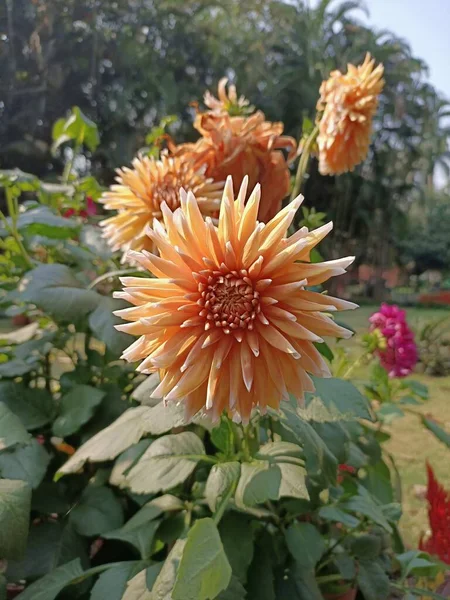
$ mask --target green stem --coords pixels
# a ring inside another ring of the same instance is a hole
[[[244,458],[247,462],[251,461],[251,456],[249,440],[250,435],[249,434],[251,426],[250,424],[243,427],[242,452],[243,452]]]
[[[311,133],[306,140],[304,146],[298,165],[295,179],[294,184],[290,198],[292,200],[297,197],[301,190],[304,177],[306,173],[308,165],[311,149],[317,137],[319,130],[317,124]]]
[[[206,462],[212,464],[216,464],[220,461],[216,457],[204,455],[189,454],[185,455],[184,454],[182,455],[178,455],[177,458],[184,459],[201,461]],[[160,459],[162,456],[161,454]]]
[[[316,581],[319,585],[322,584],[340,581],[342,581],[342,575],[338,574],[331,574],[329,575],[316,577]]]
[[[111,278],[129,274],[135,273],[139,272],[135,269],[130,268],[126,269],[123,269],[109,272],[99,276],[90,283],[87,289],[92,289],[100,283],[105,280]]]
[[[23,244],[19,233],[16,226],[17,220],[17,213],[15,209],[14,197],[11,188],[5,188],[8,210],[10,217],[10,223],[1,210],[0,212],[0,218],[3,222],[6,229],[14,239],[19,249],[19,250],[27,265],[31,269],[35,267]]]
[[[74,147],[72,156],[70,159],[65,165],[63,173],[62,178],[63,183],[66,184],[70,181],[69,180],[73,167],[75,159],[80,149],[80,145],[78,144]]]
[[[233,496],[235,492],[237,487],[238,481],[233,481],[235,482],[231,485],[226,494],[222,499],[219,506],[217,510],[213,516],[213,520],[216,525],[218,525],[229,503],[229,501]]]

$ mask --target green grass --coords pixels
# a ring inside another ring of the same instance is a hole
[[[395,421],[389,428],[392,438],[385,446],[386,450],[393,455],[402,479],[403,515],[400,525],[406,544],[412,547],[417,546],[420,537],[428,528],[427,510],[426,501],[419,499],[415,492],[415,486],[426,484],[426,474],[425,465],[427,460],[432,465],[440,481],[450,490],[450,451],[422,426],[420,420],[412,414]],[[430,399],[417,409],[417,413],[430,414],[450,433],[450,376],[442,377],[432,377],[415,373],[411,378],[419,380],[429,387]],[[342,320],[357,332],[353,338],[344,344],[352,356],[357,356],[360,348],[360,334],[367,331],[369,317],[377,308],[365,306],[359,309],[342,314]],[[441,309],[423,309],[411,308],[407,310],[408,321],[413,328],[419,327],[428,321],[444,317],[446,312]],[[363,367],[354,372],[356,380],[367,380],[370,367]]]

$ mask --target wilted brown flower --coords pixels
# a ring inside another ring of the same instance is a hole
[[[320,112],[319,132],[317,140],[319,151],[319,172],[324,175],[337,175],[351,170],[365,159],[368,152],[372,130],[372,121],[378,105],[378,98],[384,86],[384,81],[382,77],[384,68],[381,63],[375,68],[375,60],[367,53],[363,64],[358,66],[348,64],[347,73],[343,74],[337,70],[332,72],[329,79],[323,82],[320,89],[320,97],[316,108]]]
[[[205,407],[215,420],[225,411],[248,422],[253,406],[277,408],[281,400],[291,394],[301,401],[305,391],[315,390],[309,373],[319,376],[329,376],[329,369],[313,343],[322,341],[321,336],[350,337],[350,332],[337,324],[325,312],[355,308],[354,304],[306,289],[344,272],[354,257],[320,263],[310,263],[310,252],[331,229],[331,223],[311,232],[306,227],[287,238],[286,233],[302,200],[299,196],[265,225],[257,222],[260,194],[258,185],[244,206],[248,184],[246,177],[235,201],[230,177],[222,199],[218,227],[208,218],[204,222],[194,195],[181,192],[181,207],[173,212],[163,203],[162,209],[165,228],[157,221],[147,234],[159,250],[159,257],[146,252],[131,252],[133,260],[152,273],[154,278],[125,277],[121,279],[125,289],[115,295],[133,305],[115,313],[130,323],[117,326],[119,330],[141,337],[123,353],[123,358],[132,362],[142,360],[138,370],[144,373],[160,371],[161,383],[153,393],[153,397],[184,402],[189,417]]]
[[[170,157],[163,155],[159,161],[143,155],[134,159],[131,168],[124,167],[117,170],[117,183],[104,193],[101,200],[107,210],[118,210],[117,214],[101,222],[105,236],[114,250],[121,249],[124,253],[128,250],[145,250],[153,251],[153,244],[144,231],[156,219],[162,219],[161,205],[164,201],[171,210],[175,210],[179,205],[179,191],[181,187],[194,193],[198,198],[198,204],[201,214],[205,216],[213,216],[218,213],[224,182],[218,180],[214,182],[204,174],[205,169],[199,165],[195,165],[185,157]]]

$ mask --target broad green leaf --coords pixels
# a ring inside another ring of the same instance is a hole
[[[57,215],[47,206],[39,206],[20,214],[17,223],[18,228],[24,235],[38,235],[55,239],[63,239],[73,237],[78,233],[81,225],[74,220],[62,217]]]
[[[315,394],[321,398],[325,405],[330,410],[336,409],[341,413],[351,418],[363,418],[369,420],[373,420],[370,412],[367,398],[351,383],[341,379],[312,377],[316,389]]]
[[[57,568],[44,577],[29,585],[17,598],[17,600],[55,600],[58,595],[65,587],[78,578],[83,575],[83,570],[79,559],[75,559]]]
[[[298,599],[301,600],[305,599],[312,600],[322,600],[323,597],[317,582],[314,570],[312,569],[307,569],[303,567],[298,563],[296,563],[292,570],[292,574],[291,576],[293,580]]]
[[[26,548],[29,523],[29,516],[31,500],[31,489],[24,481],[16,480],[0,479],[0,555],[2,558],[19,560],[24,556]]]
[[[279,497],[289,497],[309,500],[309,495],[306,483],[306,477],[307,473],[304,467],[299,465],[288,463],[290,462],[279,462],[277,465],[281,472],[281,482],[279,492]]]
[[[421,398],[425,400],[429,398],[429,392],[428,387],[424,384],[416,380],[404,380],[403,385],[411,390],[415,394]]]
[[[148,599],[149,600],[174,600],[172,594],[181,558],[187,541],[183,539],[178,539],[164,562],[160,571],[155,580],[151,590],[151,594]],[[123,600],[147,600],[146,598],[136,598],[125,596]]]
[[[254,556],[247,573],[247,580],[248,600],[256,599],[261,600],[275,600],[274,578],[273,568],[274,558],[272,550],[273,548],[273,538],[265,529],[257,541]]]
[[[206,518],[197,521],[189,532],[178,569],[175,584],[172,595],[173,600],[211,600],[217,597],[221,591],[226,590],[230,582],[232,571],[223,547],[218,530],[212,519]]]
[[[83,492],[79,501],[69,514],[69,520],[81,535],[90,536],[105,534],[122,526],[124,518],[121,504],[110,488],[101,486],[97,487],[93,486],[88,486]]]
[[[365,466],[366,476],[362,481],[363,485],[368,489],[370,493],[374,496],[384,505],[386,505],[394,502],[394,492],[391,481],[391,474],[389,468],[384,461],[381,460],[376,463]]]
[[[364,489],[365,493],[362,495],[355,495],[340,505],[343,509],[357,513],[367,517],[385,529],[390,533],[392,529],[389,523],[383,513],[380,506],[376,504],[373,498]],[[359,488],[360,492],[365,488]]]
[[[290,442],[279,441],[277,442],[269,442],[261,446],[257,454],[258,458],[265,460],[273,460],[278,463],[285,457],[302,458],[303,456],[302,448],[298,445]],[[276,459],[280,458],[280,460]]]
[[[426,428],[430,430],[436,437],[440,441],[450,448],[450,434],[438,425],[433,419],[423,416],[422,415],[421,419]]]
[[[319,343],[314,343],[314,345],[317,349],[325,358],[331,362],[332,360],[333,362],[334,355],[330,347],[325,342],[321,342]],[[320,261],[322,260],[321,258]]]
[[[121,600],[152,600],[152,596],[150,591],[147,587],[146,578],[146,570],[144,569],[135,575],[127,582],[125,590]]]
[[[150,502],[144,506],[119,529],[117,529],[103,535],[104,539],[114,539],[127,542],[134,546],[141,554],[141,559],[146,559],[150,557],[153,546],[153,541],[156,531],[160,524],[160,520],[154,520],[164,512],[160,507]]]
[[[36,305],[53,317],[64,322],[68,322],[79,319],[96,308],[102,298],[96,292],[83,288],[81,283],[77,280],[70,268],[62,264],[43,264],[28,272],[22,279],[21,286],[23,299]]]
[[[222,543],[233,573],[241,583],[245,584],[247,577],[247,570],[253,558],[254,549],[253,532],[251,525],[251,521],[248,516],[234,512],[230,512],[220,521],[219,530]]]
[[[60,476],[64,474],[76,472],[83,466],[86,461],[101,462],[114,459],[125,450],[138,442],[145,433],[146,422],[144,417],[150,413],[151,407],[142,406],[130,409],[122,414],[117,420],[108,427],[98,433],[82,446],[60,469],[58,473]]]
[[[123,323],[122,319],[114,315],[113,311],[117,310],[124,307],[124,303],[109,297],[104,296],[101,300],[97,307],[89,316],[89,325],[95,337],[99,340],[105,343],[106,347],[113,355],[120,356],[122,353],[134,340],[130,335],[116,330],[115,325]]]
[[[27,430],[32,430],[43,426],[50,422],[53,410],[53,400],[51,394],[45,389],[36,388],[32,389],[25,386],[24,384],[11,381],[4,381],[0,383],[0,402],[3,402],[21,421]]]
[[[81,426],[85,424],[93,416],[96,407],[100,404],[105,395],[105,391],[86,385],[77,385],[61,398],[60,407],[60,413],[53,424],[53,432],[56,436],[65,437],[77,432]]]
[[[234,436],[229,420],[223,417],[219,425],[214,427],[210,433],[211,440],[215,446],[227,456],[233,453],[234,447]]]
[[[147,376],[142,383],[140,383],[132,393],[131,398],[144,405],[155,406],[161,402],[161,398],[155,399],[150,397],[152,393],[160,383],[159,373],[154,373]]]
[[[416,577],[429,576],[433,576],[437,571],[441,569],[441,566],[432,560],[427,553],[420,550],[412,550],[396,555],[395,559],[399,562],[401,569],[401,577],[404,581],[410,574],[414,574]]]
[[[56,483],[47,481],[43,481],[37,489],[33,491],[32,500],[32,509],[44,515],[49,515],[53,513],[60,514],[60,515],[69,511],[70,503],[66,496],[64,487],[60,483]]]
[[[27,443],[31,439],[20,419],[2,402],[0,402],[0,451],[16,444]]]
[[[36,334],[39,328],[39,324],[37,322],[33,322],[25,326],[7,333],[5,332],[0,332],[0,342],[9,344],[22,344],[32,339]]]
[[[23,446],[17,446],[4,452],[0,453],[0,474],[3,478],[17,480],[22,480],[28,483],[33,490],[38,487],[45,475],[50,460],[50,456],[43,446],[33,439],[30,444]]]
[[[346,527],[352,529],[356,527],[360,524],[360,520],[337,507],[329,505],[321,507],[318,512],[319,517],[325,520],[338,523],[342,523]]]
[[[390,586],[389,579],[380,562],[371,560],[361,560],[359,563],[357,578],[358,585],[364,596],[365,600],[386,600],[389,598]]]
[[[295,561],[302,569],[309,570],[314,568],[326,549],[324,540],[318,529],[312,524],[304,522],[292,524],[286,531],[285,537],[288,548]]]
[[[380,408],[376,412],[377,416],[379,420],[387,424],[391,424],[395,419],[400,418],[405,416],[404,411],[400,407],[393,403],[383,403]]]
[[[238,482],[240,474],[240,462],[225,462],[213,466],[209,474],[206,485],[205,496],[211,511],[214,512],[218,509],[222,502],[227,502],[234,492]]]
[[[52,134],[54,142],[52,146],[52,152],[54,152],[63,144],[69,141],[73,141],[77,147],[83,144],[87,146],[89,150],[94,151],[100,142],[97,125],[91,120],[76,106],[71,109],[71,112],[67,119],[60,119],[54,124]]]
[[[30,357],[26,360],[20,359],[12,359],[5,363],[0,364],[0,377],[4,377],[9,378],[19,377],[31,372],[37,369],[38,365],[38,359],[35,357]]]
[[[133,571],[139,563],[137,560],[135,563],[129,562],[131,563],[120,564],[105,571],[99,576],[90,593],[90,600],[122,600],[128,581],[132,576]]]
[[[217,600],[245,600],[247,597],[246,590],[237,578],[233,575],[232,575],[229,586],[222,592],[217,596]],[[262,600],[262,599],[258,597],[258,600]]]
[[[281,472],[278,466],[267,461],[258,460],[251,463],[242,463],[241,468],[241,473],[235,496],[237,505],[244,505],[251,506],[271,500],[277,500],[279,497],[281,482]]]
[[[87,546],[70,524],[65,526],[61,522],[49,521],[42,521],[31,526],[25,555],[22,561],[8,561],[8,577],[14,581],[22,579],[31,580],[42,577],[57,567],[79,557],[83,567],[89,567],[89,558],[87,552]]]
[[[145,452],[152,441],[151,439],[146,439],[141,441],[124,451],[116,460],[109,479],[110,484],[123,489],[127,487],[127,481],[126,474],[131,467]]]
[[[157,439],[150,446],[136,465],[132,468],[127,477],[131,490],[137,493],[155,493],[168,490],[183,482],[191,474],[200,458],[205,452],[203,444],[199,437],[191,432],[184,432],[174,435],[167,435]]]

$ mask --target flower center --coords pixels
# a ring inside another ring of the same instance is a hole
[[[243,328],[253,329],[253,322],[260,310],[259,293],[254,289],[251,279],[242,273],[234,271],[225,275],[214,273],[209,276],[207,282],[198,286],[201,297],[200,303],[204,308],[199,313],[217,327],[221,327],[227,335],[232,330]]]

